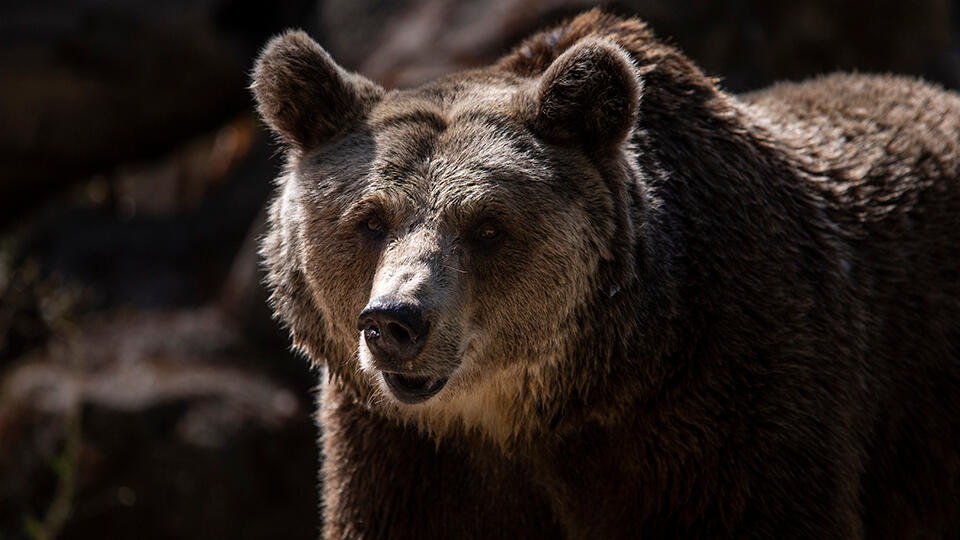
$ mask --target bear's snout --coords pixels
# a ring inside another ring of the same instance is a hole
[[[429,330],[429,324],[425,319],[421,310],[417,306],[388,297],[381,296],[371,300],[358,317],[357,329],[362,333],[367,346],[374,357],[378,368],[391,371],[404,371],[403,365],[415,358],[423,349]]]
[[[430,325],[418,306],[386,296],[380,296],[373,299],[360,314],[357,325],[373,358],[373,364],[396,399],[407,404],[421,403],[439,392],[447,382],[447,377],[422,373],[413,366],[413,361],[424,348]]]

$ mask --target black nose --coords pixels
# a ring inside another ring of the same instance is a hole
[[[423,348],[429,328],[420,309],[410,304],[386,297],[377,297],[371,301],[359,316],[357,326],[363,334],[367,345],[373,355],[381,361],[406,362],[416,357]]]

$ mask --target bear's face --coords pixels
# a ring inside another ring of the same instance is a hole
[[[537,381],[539,371],[561,369],[572,339],[581,331],[576,310],[607,285],[598,282],[598,267],[611,256],[621,204],[610,179],[612,169],[620,182],[629,175],[619,158],[635,117],[639,89],[628,58],[613,45],[593,39],[565,53],[539,78],[530,79],[492,70],[457,75],[415,90],[386,93],[364,78],[345,72],[305,35],[292,32],[273,41],[261,56],[253,84],[264,118],[289,147],[289,172],[281,178],[264,250],[279,311],[301,346],[312,356],[324,356],[331,369],[372,401],[398,413],[447,423],[456,418],[469,425],[502,422],[489,416],[519,403],[515,392]]]

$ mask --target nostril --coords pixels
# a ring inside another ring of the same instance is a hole
[[[415,337],[408,330],[398,323],[391,322],[387,324],[387,330],[392,338],[399,343],[415,342]]]
[[[379,328],[376,324],[371,321],[367,325],[363,331],[364,335],[367,340],[371,340],[376,339],[380,337],[380,332]]]
[[[357,328],[373,356],[381,361],[409,361],[418,355],[425,345],[429,330],[429,324],[418,306],[385,297],[379,297],[372,300],[360,314],[357,320]]]

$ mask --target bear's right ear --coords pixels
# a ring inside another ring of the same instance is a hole
[[[345,130],[366,113],[385,93],[380,86],[361,76],[347,71],[336,63],[322,47],[302,31],[289,31],[272,39],[257,60],[253,71],[251,88],[255,96],[260,114],[271,129],[286,143],[301,151],[324,143]]]

